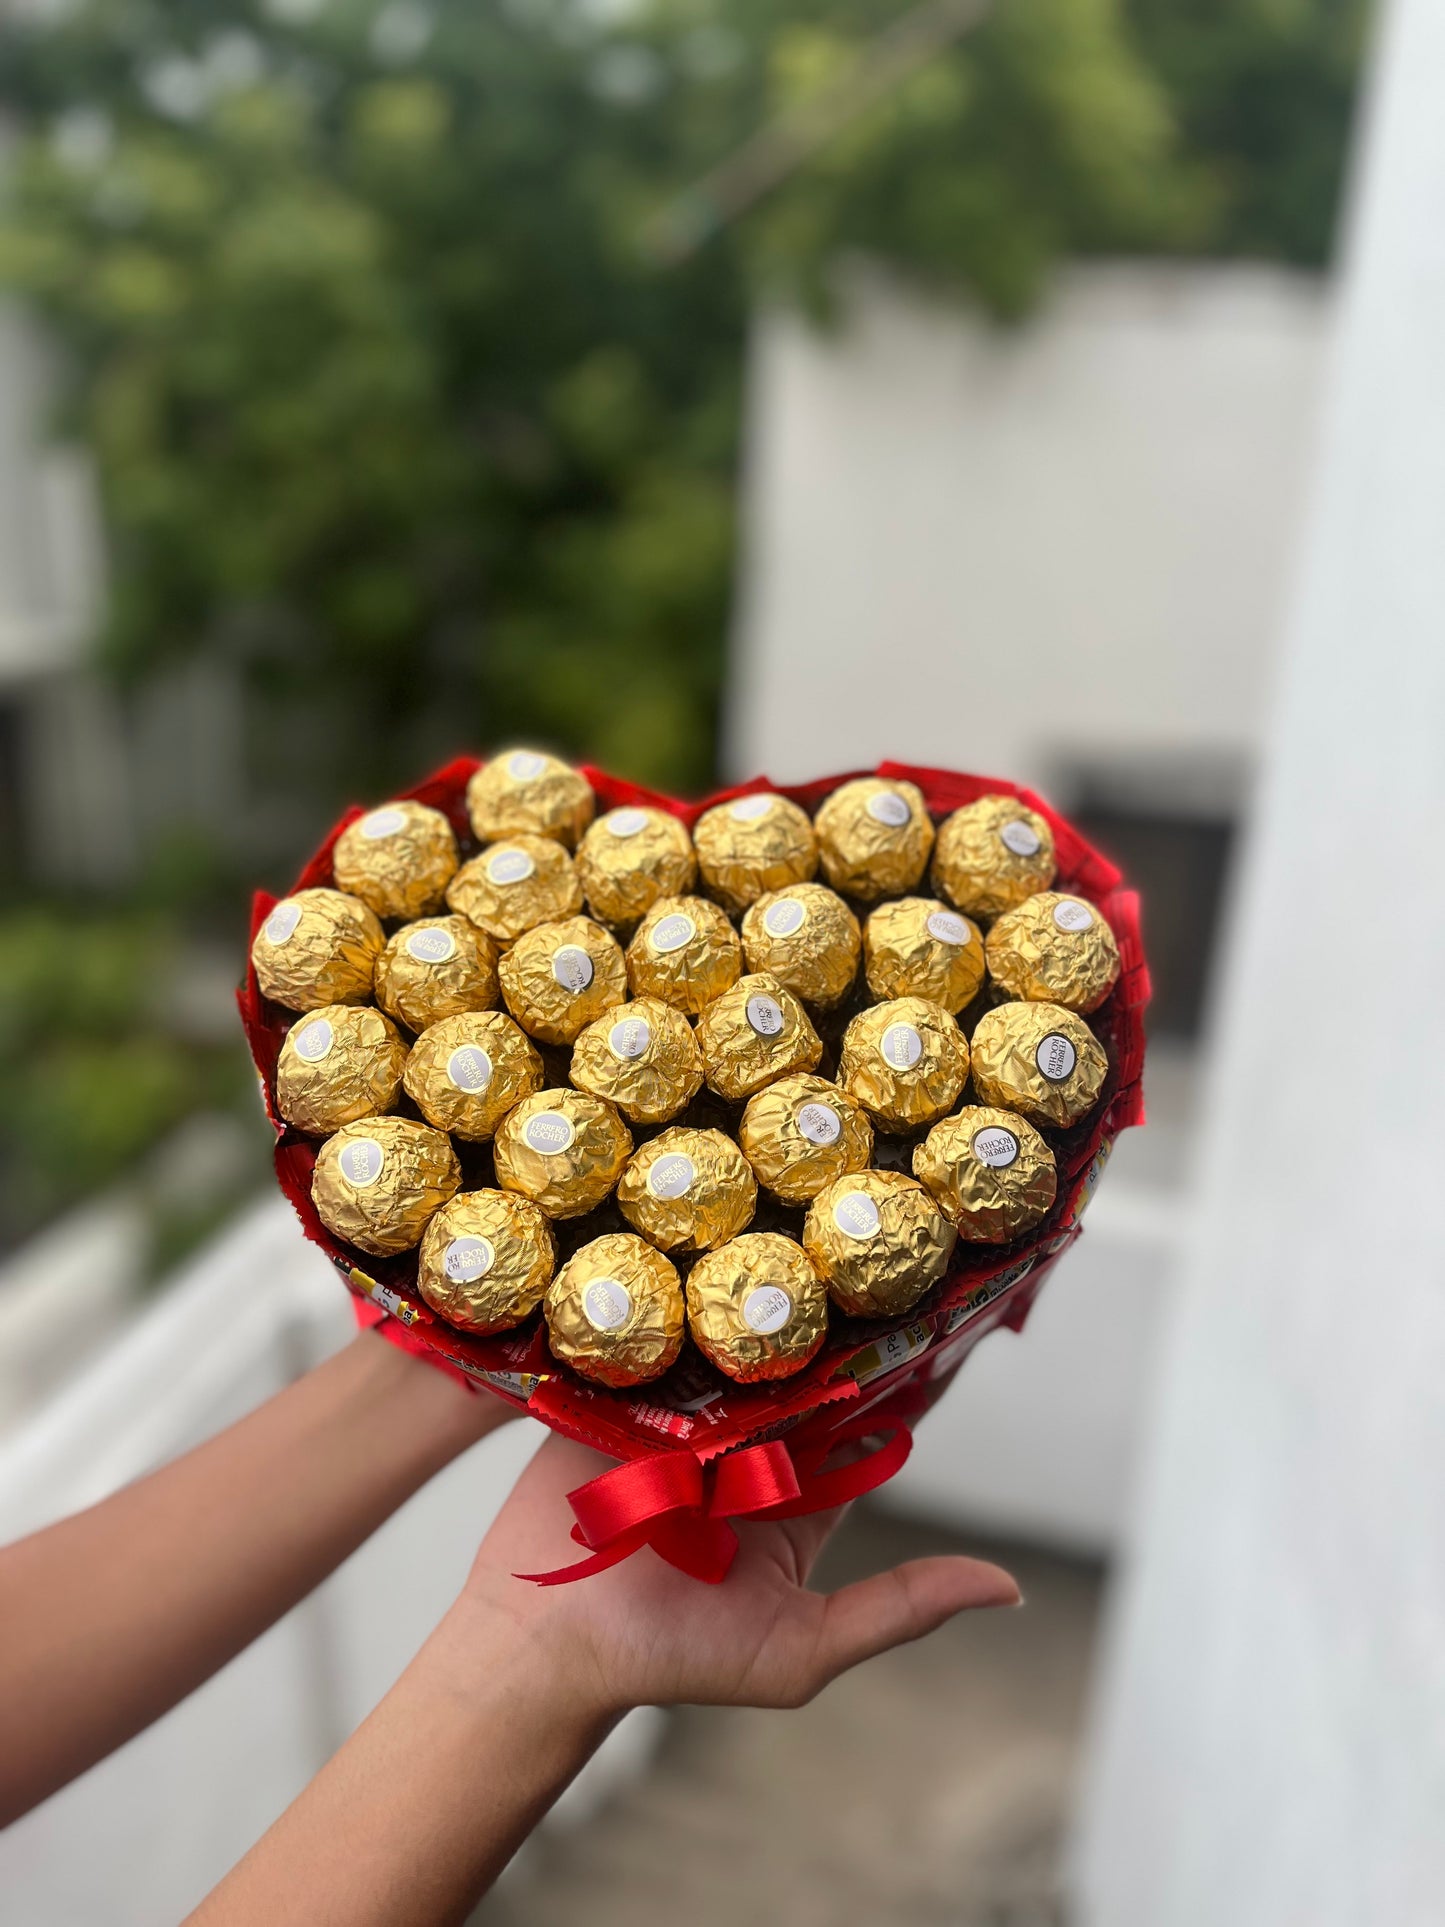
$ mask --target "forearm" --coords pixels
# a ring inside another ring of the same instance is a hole
[[[436,1927],[463,1921],[532,1829],[604,1737],[613,1718],[569,1681],[558,1657],[499,1614],[482,1621],[464,1603],[453,1610],[376,1711],[191,1918],[195,1927],[241,1927],[262,1919],[271,1927],[338,1919],[353,1927]]]
[[[428,1478],[507,1414],[500,1402],[479,1396],[373,1335],[365,1335],[216,1438],[100,1504],[0,1552],[0,1705],[4,1705],[7,1744],[0,1752],[0,1823],[16,1816],[118,1746],[180,1700],[307,1594]]]

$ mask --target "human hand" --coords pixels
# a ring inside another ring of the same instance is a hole
[[[784,1520],[741,1523],[737,1559],[722,1585],[706,1585],[677,1571],[648,1550],[574,1586],[539,1587],[513,1576],[567,1564],[578,1554],[569,1534],[568,1492],[609,1468],[608,1459],[554,1433],[541,1445],[486,1536],[451,1619],[468,1647],[496,1650],[496,1630],[503,1625],[540,1661],[551,1682],[599,1717],[612,1717],[638,1704],[733,1703],[785,1708],[804,1704],[834,1677],[870,1656],[920,1637],[963,1609],[1018,1604],[1018,1585],[1003,1569],[965,1556],[918,1559],[824,1595],[807,1590],[806,1579],[846,1507]]]

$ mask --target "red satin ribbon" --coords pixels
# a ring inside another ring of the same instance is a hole
[[[904,1465],[913,1444],[908,1421],[924,1407],[925,1398],[911,1388],[872,1411],[845,1422],[816,1441],[769,1441],[705,1461],[689,1451],[652,1455],[618,1465],[567,1495],[577,1521],[570,1534],[591,1556],[550,1572],[514,1575],[540,1585],[568,1584],[611,1568],[645,1546],[691,1577],[716,1585],[726,1576],[739,1548],[733,1518],[784,1519],[839,1506],[882,1485]],[[853,1462],[827,1470],[824,1465],[838,1447],[876,1436],[881,1444]]]

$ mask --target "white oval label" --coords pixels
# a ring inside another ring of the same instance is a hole
[[[647,1173],[647,1189],[659,1200],[671,1200],[685,1195],[690,1189],[696,1177],[696,1169],[692,1160],[683,1153],[674,1152],[665,1154],[654,1162]]]
[[[796,898],[789,897],[780,900],[769,906],[762,919],[765,931],[774,938],[789,938],[802,928],[807,916],[806,906]]]
[[[868,814],[877,822],[887,827],[900,828],[910,820],[911,813],[908,801],[895,791],[885,791],[871,797],[866,806]]]
[[[394,835],[404,828],[406,820],[404,812],[394,807],[385,807],[371,812],[362,818],[359,825],[360,834],[367,840],[377,840]]]
[[[779,1286],[766,1285],[750,1290],[742,1305],[742,1317],[749,1330],[758,1335],[772,1335],[784,1327],[792,1315],[793,1305],[790,1295]]]
[[[938,941],[953,946],[965,946],[970,942],[973,934],[970,926],[960,915],[947,911],[937,911],[930,914],[925,922],[928,933]]]
[[[854,1192],[846,1195],[834,1205],[832,1214],[836,1227],[845,1234],[857,1240],[867,1240],[876,1235],[880,1227],[880,1214],[875,1201],[864,1192]]]
[[[988,1126],[981,1129],[974,1134],[971,1144],[973,1155],[981,1162],[992,1169],[1005,1169],[1012,1165],[1019,1156],[1020,1144],[1014,1133],[1003,1127]]]
[[[334,1035],[331,1023],[323,1018],[314,1018],[303,1026],[295,1038],[295,1052],[305,1063],[312,1064],[320,1062],[327,1056],[333,1047]]]
[[[448,1059],[447,1074],[450,1081],[459,1090],[468,1094],[477,1094],[485,1091],[491,1082],[493,1071],[493,1064],[487,1052],[476,1045],[465,1045],[454,1051]]]
[[[585,1286],[582,1295],[582,1309],[589,1323],[598,1331],[615,1331],[626,1323],[632,1311],[630,1295],[621,1283],[611,1278],[595,1279]]]
[[[1021,819],[1015,819],[1002,826],[999,832],[1000,839],[1015,856],[1026,858],[1037,855],[1041,847],[1041,839],[1033,827]]]
[[[448,1245],[443,1257],[443,1270],[449,1279],[457,1283],[469,1283],[487,1275],[495,1263],[495,1251],[489,1240],[479,1236],[468,1236],[455,1239]]]
[[[486,874],[489,881],[496,885],[505,886],[525,880],[534,873],[535,863],[531,855],[521,849],[507,848],[491,854],[486,865]]]
[[[775,799],[771,794],[758,794],[740,799],[731,806],[730,814],[733,820],[742,823],[755,822],[769,812]]]
[[[610,833],[619,838],[629,838],[638,834],[647,827],[648,817],[642,809],[629,807],[613,810],[604,821]]]
[[[1088,905],[1075,899],[1065,898],[1055,905],[1052,913],[1054,922],[1060,929],[1070,932],[1081,932],[1091,927],[1094,921],[1094,913]]]
[[[1077,1059],[1075,1047],[1067,1037],[1059,1033],[1050,1033],[1043,1038],[1036,1049],[1035,1060],[1040,1073],[1051,1083],[1063,1083],[1073,1074]]]
[[[652,1037],[650,1026],[643,1017],[629,1016],[615,1023],[609,1033],[609,1045],[614,1055],[621,1060],[630,1061],[640,1057],[650,1048]]]
[[[286,900],[276,905],[263,926],[264,934],[269,942],[276,945],[284,944],[294,933],[302,915],[303,906],[295,900]]]
[[[570,1148],[575,1138],[575,1129],[571,1121],[563,1114],[553,1111],[544,1111],[528,1119],[523,1128],[523,1140],[534,1151],[545,1156],[564,1152]]]
[[[683,913],[673,913],[659,920],[651,932],[649,939],[652,948],[658,953],[669,954],[682,948],[697,935],[696,925],[692,918]]]
[[[757,1035],[770,1038],[780,1034],[785,1022],[783,1009],[776,1000],[766,994],[758,994],[748,998],[746,1005],[746,1016],[748,1024]]]
[[[440,927],[429,927],[410,932],[405,943],[406,952],[416,961],[427,964],[438,964],[449,960],[456,954],[457,946],[455,938],[450,930]]]
[[[808,1141],[818,1146],[829,1146],[837,1142],[842,1132],[842,1123],[836,1112],[828,1105],[818,1102],[810,1102],[803,1105],[797,1114],[796,1120],[799,1131]]]
[[[383,1168],[384,1156],[381,1145],[374,1139],[368,1137],[349,1141],[338,1152],[338,1163],[342,1176],[355,1188],[366,1188],[378,1179]]]
[[[546,766],[546,759],[541,755],[534,752],[521,751],[510,754],[507,764],[507,771],[515,781],[526,782],[534,780],[542,775]]]
[[[885,1031],[880,1042],[880,1052],[886,1062],[897,1071],[911,1070],[918,1062],[923,1053],[923,1044],[919,1032],[912,1025],[900,1022],[890,1025]]]
[[[552,973],[556,982],[565,989],[575,994],[583,990],[591,984],[594,973],[592,961],[586,950],[576,945],[564,945],[555,952],[552,959]]]

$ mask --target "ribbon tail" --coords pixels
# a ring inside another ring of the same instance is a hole
[[[639,1527],[614,1539],[602,1547],[590,1550],[589,1556],[568,1565],[540,1573],[513,1573],[514,1578],[541,1586],[550,1586],[571,1583],[607,1570],[629,1558],[648,1542],[647,1528]],[[582,1546],[588,1543],[575,1526],[571,1535]]]

